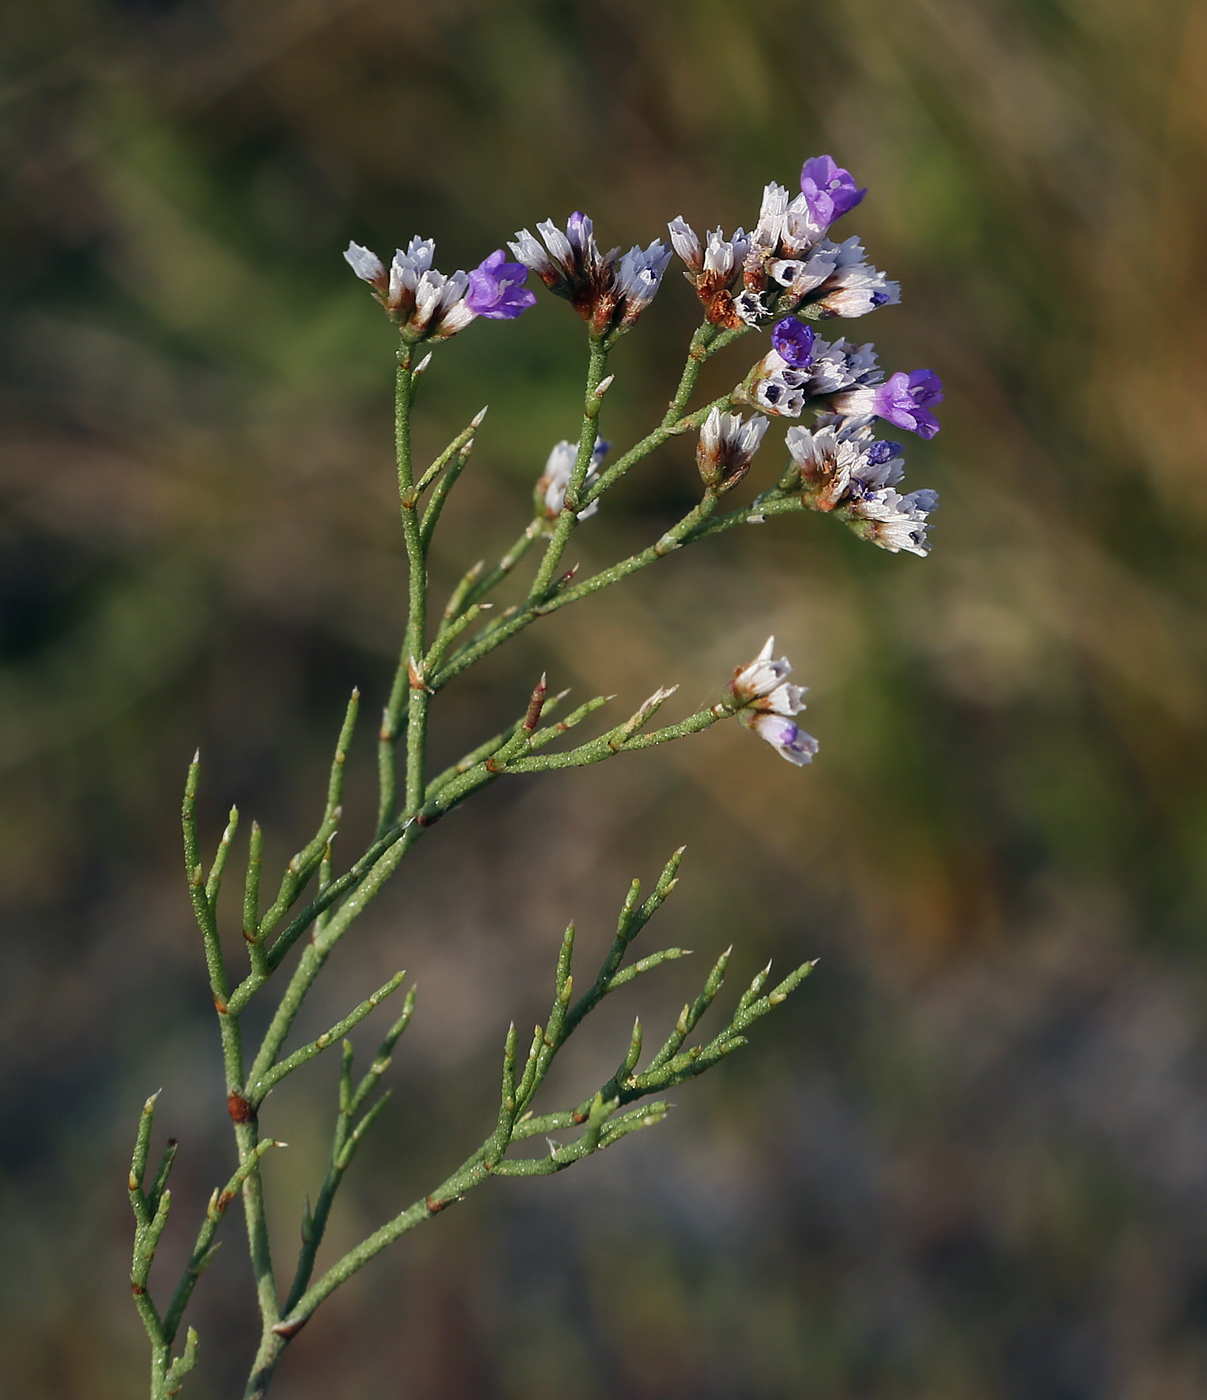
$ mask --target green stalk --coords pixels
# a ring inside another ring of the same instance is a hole
[[[409,686],[406,751],[405,809],[409,814],[418,811],[424,800],[427,716],[430,693],[424,681],[422,666],[426,643],[427,597],[427,547],[421,535],[417,498],[414,490],[410,414],[413,397],[413,381],[409,370],[410,350],[400,351],[396,390],[396,454],[402,523],[408,563],[408,617],[403,649]]]
[[[550,589],[559,564],[577,520],[577,513],[588,503],[581,497],[597,434],[597,423],[602,400],[598,391],[605,376],[608,351],[599,340],[591,339],[583,415],[577,458],[565,494],[564,503],[529,593],[529,604],[543,599]]]
[[[258,1156],[259,1138],[254,1112],[244,1093],[242,1040],[238,1018],[228,1007],[228,989],[213,907],[206,894],[201,872],[195,824],[195,806],[199,775],[199,756],[195,756],[187,776],[182,815],[186,867],[195,913],[203,938],[213,998],[219,1022],[229,1111],[233,1124],[240,1168],[247,1168],[242,1184],[244,1211],[260,1312],[265,1327],[271,1326],[280,1316],[272,1265]]]
[[[331,1293],[390,1244],[456,1202],[491,1176],[549,1175],[615,1143],[630,1132],[662,1120],[668,1105],[656,1101],[615,1118],[618,1107],[700,1074],[746,1042],[742,1032],[787,997],[811,970],[812,963],[796,970],[768,996],[759,997],[766,974],[752,986],[725,1027],[711,1042],[676,1056],[643,1074],[634,1073],[641,1048],[640,1027],[636,1026],[616,1076],[576,1108],[534,1118],[520,1113],[540,1086],[556,1054],[588,1012],[615,987],[630,979],[636,968],[622,972],[619,965],[630,942],[675,888],[681,851],[672,856],[649,898],[638,907],[639,885],[635,882],[622,910],[616,939],[590,989],[567,1014],[573,983],[570,971],[574,926],[568,929],[558,956],[553,1010],[544,1033],[538,1025],[522,1078],[517,1085],[515,1027],[507,1035],[497,1124],[477,1150],[440,1184],[359,1243],[300,1295],[296,1284],[284,1317],[272,1330],[279,1344],[275,1346],[265,1337],[259,1373],[254,1374],[245,1395],[260,1400],[283,1346],[300,1331],[314,1311]],[[549,1157],[505,1161],[504,1154],[512,1143],[542,1132],[582,1127],[578,1141],[552,1147]],[[697,1019],[721,987],[727,955],[711,971],[700,999],[680,1017]],[[351,1064],[346,1054],[341,1086],[341,1113],[350,1101]],[[644,959],[642,963],[662,962],[682,951],[675,949]],[[334,1164],[343,1135],[337,1126]]]
[[[748,332],[749,327],[723,331],[705,321],[694,333],[678,387],[659,426],[599,475],[586,492],[582,501],[583,508],[604,494],[638,462],[670,438],[702,423],[713,404],[685,419],[684,414],[704,364],[717,352]],[[715,401],[716,406],[728,406],[731,396]]]

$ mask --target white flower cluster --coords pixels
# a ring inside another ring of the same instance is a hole
[[[774,416],[799,418],[809,397],[878,384],[884,378],[872,343],[855,346],[842,337],[832,343],[819,339],[814,342],[809,362],[803,367],[795,367],[773,348],[756,367],[751,385],[751,393],[756,404]]]
[[[571,215],[564,232],[549,219],[536,225],[544,245],[527,228],[518,231],[509,247],[519,262],[535,272],[552,292],[570,301],[598,337],[629,329],[655,296],[672,253],[670,247],[656,239],[644,249],[636,245],[621,257],[619,246],[601,254],[594,233],[592,219],[578,211]]]
[[[535,493],[538,509],[547,520],[555,520],[564,508],[566,494],[578,453],[577,445],[563,439],[555,445],[548,456],[544,471],[537,483]],[[597,436],[583,484],[590,485],[596,478],[610,444]],[[597,512],[600,503],[597,499],[577,514],[579,520],[587,519]]]
[[[736,672],[730,686],[731,693],[740,708],[741,721],[752,729],[787,760],[798,766],[810,763],[819,748],[818,741],[795,725],[793,717],[806,707],[802,700],[807,688],[794,685],[786,680],[792,669],[786,657],[773,660],[774,638],[770,636],[756,659]]]
[[[768,425],[768,419],[756,414],[746,423],[739,414],[722,413],[714,405],[701,429],[697,451],[697,462],[702,480],[720,494],[738,484],[748,471]]]
[[[434,241],[415,236],[406,250],[397,249],[388,271],[375,253],[360,245],[351,242],[344,255],[355,274],[372,287],[376,298],[399,325],[403,338],[409,341],[447,339],[473,321],[477,313],[465,303],[470,280],[463,270],[446,276],[433,267]]]
[[[836,244],[824,236],[829,225],[819,221],[804,192],[790,201],[787,189],[775,183],[766,185],[758,222],[753,230],[742,273],[747,291],[764,297],[770,282],[784,289],[780,309],[810,305],[818,307],[822,315],[849,317],[862,316],[878,306],[898,302],[901,288],[866,261],[865,252],[857,236]]]
[[[907,551],[923,557],[929,552],[928,515],[938,506],[938,494],[926,488],[902,496],[895,488],[905,474],[900,444],[873,437],[869,418],[836,420],[811,431],[795,425],[787,433],[785,441],[811,505],[822,512],[837,512],[859,535],[892,552]]]

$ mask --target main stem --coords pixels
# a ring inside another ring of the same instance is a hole
[[[410,414],[416,381],[410,372],[411,351],[409,347],[399,352],[395,402],[395,440],[401,515],[408,566],[409,603],[403,655],[409,688],[405,780],[405,815],[412,815],[422,807],[425,796],[427,714],[430,694],[423,671],[423,660],[426,649],[427,596],[427,567],[426,550],[421,533],[412,462]]]

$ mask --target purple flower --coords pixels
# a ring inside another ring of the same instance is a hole
[[[924,369],[908,373],[896,372],[885,383],[875,387],[862,387],[836,394],[832,401],[834,412],[851,417],[874,415],[929,440],[939,432],[940,423],[928,409],[943,400],[941,380],[932,370]]]
[[[943,400],[941,380],[932,370],[924,369],[909,373],[899,372],[892,375],[886,383],[875,390],[876,414],[883,419],[927,439],[933,438],[941,426],[929,408]]]
[[[858,205],[867,193],[866,189],[859,189],[849,171],[837,166],[831,156],[825,155],[805,161],[801,176],[801,189],[814,223],[824,228]]]
[[[749,720],[749,727],[763,739],[777,750],[783,758],[798,766],[811,763],[819,748],[818,740],[801,729],[792,719],[776,714],[756,714]]]
[[[466,306],[478,315],[491,319],[514,319],[536,302],[535,294],[523,286],[530,269],[519,262],[507,262],[505,252],[499,248],[468,274],[469,289],[465,299]]]
[[[773,347],[788,364],[795,368],[804,368],[811,362],[815,336],[814,329],[789,316],[777,323],[773,329],[771,338]]]

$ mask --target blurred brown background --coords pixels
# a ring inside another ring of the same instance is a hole
[[[547,623],[444,694],[435,724],[436,759],[457,754],[514,714],[536,674],[629,705],[677,680],[682,714],[774,631],[808,684],[820,761],[798,773],[734,725],[640,760],[499,786],[433,832],[337,958],[305,1026],[312,1034],[404,964],[420,983],[419,1015],[391,1070],[396,1100],[354,1170],[332,1236],[345,1245],[437,1181],[490,1122],[502,1030],[542,1013],[559,930],[576,917],[585,959],[601,948],[625,883],[688,842],[682,890],[646,937],[700,951],[611,1008],[564,1067],[552,1098],[574,1099],[614,1065],[635,1008],[662,1026],[721,947],[737,941],[736,976],[820,954],[818,974],[737,1059],[680,1093],[670,1122],[554,1180],[497,1184],[408,1238],[340,1293],[292,1347],[277,1381],[282,1400],[781,1400],[1189,1400],[1207,1393],[1206,674],[1207,12],[1185,0],[516,1],[26,0],[3,9],[3,386],[0,728],[4,1012],[3,1394],[17,1400],[107,1400],[144,1394],[145,1344],[127,1297],[130,1222],[122,1185],[139,1103],[162,1083],[158,1129],[182,1139],[165,1263],[177,1265],[210,1188],[231,1170],[214,1031],[178,857],[177,799],[188,755],[202,743],[207,841],[231,800],[264,824],[277,863],[314,827],[328,753],[352,683],[379,707],[399,641],[403,569],[390,462],[391,330],[339,257],[349,236],[385,252],[415,232],[436,237],[440,267],[472,266],[520,225],[586,208],[609,243],[648,242],[671,217],[749,227],[766,179],[792,183],[804,156],[828,150],[871,190],[844,225],[905,288],[904,304],[859,324],[891,369],[933,365],[947,382],[941,437],[909,446],[910,484],[943,491],[931,560],[882,554],[817,516],[725,538]],[[568,308],[544,298],[515,326],[479,324],[442,353],[425,386],[417,434],[431,452],[487,401],[493,408],[449,515],[437,586],[515,536],[549,445],[574,430],[582,336]],[[661,411],[696,310],[675,272],[617,357],[604,431],[624,444]],[[200,1400],[238,1395],[251,1339],[249,1275],[235,1218],[196,1299],[203,1358],[185,1393]],[[279,1252],[293,1247],[300,1194],[320,1181],[336,1065],[323,1063],[276,1095],[267,1127],[293,1145],[270,1161]],[[683,446],[634,475],[574,544],[595,565],[654,538],[694,490]],[[363,835],[372,799],[372,718],[354,746],[346,851]]]

